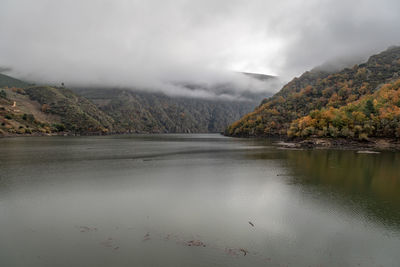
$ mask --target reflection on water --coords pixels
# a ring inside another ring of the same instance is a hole
[[[228,138],[217,135],[137,135],[132,136],[24,138],[9,138],[0,140],[0,266],[397,266],[400,261],[398,250],[400,246],[400,179],[399,175],[400,153],[363,155],[350,151],[295,151],[278,149],[272,140],[247,140]]]
[[[371,220],[380,220],[386,224],[400,225],[400,154],[387,152],[380,154],[358,154],[354,151],[311,150],[306,151],[287,151],[288,163],[293,171],[296,182],[307,185],[311,185],[313,189],[326,193],[328,197],[333,194],[334,198],[343,197],[342,204],[347,205],[354,204],[359,208],[363,208],[367,216],[372,216]]]

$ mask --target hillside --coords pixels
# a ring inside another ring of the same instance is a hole
[[[193,133],[222,132],[228,125],[253,109],[257,103],[253,101],[208,100],[204,99],[177,97],[172,97],[159,93],[151,93],[136,91],[117,89],[82,89],[75,91],[96,104],[99,109],[114,119],[118,126],[121,132],[146,133]]]
[[[113,125],[114,121],[108,116],[101,111],[93,104],[89,101],[77,95],[68,89],[45,86],[42,87],[12,88],[5,87],[0,90],[0,135],[29,134],[51,134],[68,132],[74,134],[102,134],[114,131]]]
[[[364,139],[371,137],[400,137],[400,132],[399,128],[400,124],[398,95],[400,72],[400,47],[393,47],[377,55],[371,56],[367,62],[357,65],[352,68],[347,68],[335,73],[330,73],[315,69],[304,74],[288,83],[273,97],[263,100],[260,106],[253,111],[231,125],[224,131],[227,135],[244,137],[255,136],[279,136],[300,137],[312,136],[327,137],[346,137]]]
[[[242,97],[248,100],[242,101],[220,100],[212,100],[195,98],[173,97],[160,93],[115,89],[76,89],[72,90],[61,87],[41,86],[31,86],[24,82],[5,75],[1,76],[2,85],[0,91],[0,135],[29,134],[96,134],[119,133],[198,133],[221,132],[230,124],[252,110],[257,105],[261,98],[260,94],[248,92],[243,92]],[[223,84],[214,90],[222,94],[230,90],[228,84]],[[256,79],[269,79],[274,77],[258,74]],[[190,84],[193,90],[199,85]]]
[[[211,99],[207,99],[187,97],[169,96],[162,93],[152,92],[148,92],[141,90],[88,88],[74,89],[76,93],[83,96],[93,102],[101,110],[108,115],[113,118],[120,132],[126,133],[208,133],[223,132],[227,126],[255,108],[259,102],[265,95],[265,93],[253,92],[251,85],[245,90],[236,90],[235,84],[228,82],[214,85],[196,84],[192,82],[176,82],[176,86],[181,86],[188,90],[197,90],[210,91],[217,95],[232,95],[234,92],[236,97],[241,100]],[[277,82],[277,78],[269,75],[250,73],[241,73],[244,75],[251,77],[255,80],[262,81],[271,80],[271,82]]]
[[[0,88],[5,87],[14,87],[21,88],[28,87],[29,85],[29,84],[25,82],[14,78],[0,73]]]

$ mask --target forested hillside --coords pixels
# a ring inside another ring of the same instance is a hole
[[[226,129],[225,134],[233,136],[275,136],[304,137],[308,136],[331,137],[348,137],[362,139],[374,136],[379,137],[400,137],[399,87],[400,69],[400,47],[393,47],[381,53],[373,56],[365,63],[334,73],[325,72],[317,69],[305,73],[300,77],[294,79],[286,85],[274,96],[264,100],[258,108],[231,125]]]
[[[222,132],[228,125],[247,113],[254,109],[258,102],[252,101],[213,100],[179,97],[172,97],[159,93],[150,93],[137,91],[114,89],[116,90],[104,89],[83,89],[76,92],[85,97],[97,105],[98,108],[108,115],[113,118],[118,127],[121,132],[146,133],[193,133]]]

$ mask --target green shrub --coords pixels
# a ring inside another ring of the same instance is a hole
[[[60,132],[65,131],[66,127],[62,124],[53,124],[53,126],[56,130],[56,131]]]
[[[33,114],[23,114],[22,119],[29,122],[34,122],[35,118],[34,118]]]
[[[7,97],[7,95],[5,91],[3,90],[1,90],[0,93],[0,98],[2,98],[6,99]]]

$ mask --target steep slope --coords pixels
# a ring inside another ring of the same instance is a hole
[[[372,56],[367,62],[335,73],[329,73],[316,69],[305,73],[300,77],[294,79],[282,88],[277,94],[270,98],[263,100],[261,104],[255,111],[248,114],[228,127],[225,132],[227,135],[236,136],[272,136],[281,135],[299,136],[298,130],[295,129],[295,125],[290,129],[291,123],[300,118],[310,115],[310,112],[315,110],[336,109],[356,102],[367,96],[371,98],[378,97],[375,93],[383,84],[392,83],[400,77],[400,47],[393,47],[377,55]],[[333,127],[339,132],[346,126],[345,124],[338,127],[328,123],[325,127],[333,129],[331,132],[335,131]],[[334,136],[334,134],[330,135],[328,130],[321,132],[317,130],[315,131],[309,131],[311,135],[313,134]],[[364,115],[371,119],[371,113],[368,111],[364,111]],[[356,135],[365,134],[366,131],[361,131]],[[377,105],[373,108],[379,108]]]
[[[194,133],[221,132],[231,123],[250,111],[256,106],[256,102],[252,101],[235,101],[209,100],[192,98],[172,97],[159,93],[149,93],[137,91],[113,89],[82,89],[77,91],[77,93],[87,98],[97,105],[97,107],[114,119],[122,132],[145,133]]]
[[[114,121],[108,116],[101,111],[93,104],[89,101],[64,88],[46,87],[10,88],[6,88],[0,89],[0,135],[27,134],[48,134],[52,133],[65,132],[77,134],[101,134],[115,131],[113,125]]]
[[[68,130],[81,133],[112,132],[113,130],[113,125],[114,121],[108,116],[101,111],[92,103],[83,97],[77,95],[69,89],[51,87],[45,86],[47,87],[32,87],[25,89],[26,94],[28,94],[31,99],[36,101],[42,105],[42,111],[60,116],[62,122]]]

